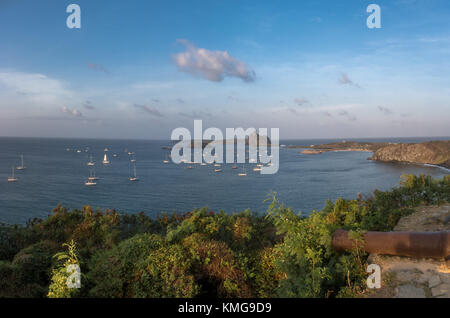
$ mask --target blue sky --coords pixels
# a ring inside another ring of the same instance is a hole
[[[177,127],[192,127],[193,119],[203,119],[205,127],[279,127],[281,138],[331,138],[409,136],[449,136],[450,130],[450,2],[443,0],[335,1],[252,1],[248,0],[232,1],[127,1],[45,0],[41,1],[3,0],[0,4],[0,136],[24,136],[169,139],[171,130]],[[66,6],[76,2],[81,8],[81,29],[67,29],[66,24]],[[381,6],[382,29],[368,29],[366,8],[371,2]]]

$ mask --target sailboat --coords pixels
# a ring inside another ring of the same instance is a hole
[[[93,160],[92,155],[90,155],[90,161],[86,164],[89,166],[94,166],[95,164],[95,162]]]
[[[94,181],[99,179],[100,178],[96,177],[95,172],[95,168],[94,168],[90,170],[90,175],[88,179],[90,181]]]
[[[131,163],[135,163],[136,161],[134,153],[133,152],[133,156],[132,154],[131,157],[130,161]]]
[[[85,185],[89,187],[89,186],[93,186],[97,185],[97,183],[91,180],[87,180],[85,183]]]
[[[238,172],[238,176],[247,176],[246,169],[245,170],[245,165],[243,165],[243,172],[239,173]]]
[[[139,181],[139,178],[137,177],[136,170],[136,165],[132,165],[134,166],[133,169],[134,167],[133,171],[134,169],[134,174],[132,177],[131,176],[129,180],[133,182],[135,181]]]
[[[109,164],[110,164],[110,160],[109,162],[106,152],[104,155],[103,164],[106,164],[104,165]]]
[[[17,167],[17,170],[23,170],[25,169],[23,155],[22,153],[21,158],[21,165]]]
[[[8,182],[17,182],[18,180],[15,176],[14,171],[14,167],[12,167],[12,176],[8,178]]]

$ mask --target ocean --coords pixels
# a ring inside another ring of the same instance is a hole
[[[438,177],[448,174],[449,170],[421,165],[384,163],[367,160],[371,153],[363,152],[331,152],[318,155],[300,155],[300,149],[280,148],[280,167],[278,173],[273,175],[262,175],[252,170],[253,164],[247,164],[247,177],[237,177],[239,170],[231,169],[232,164],[223,164],[221,173],[215,173],[212,165],[202,166],[194,164],[192,169],[188,169],[189,164],[164,164],[168,151],[161,148],[172,144],[168,141],[26,138],[2,137],[0,141],[0,222],[11,223],[24,223],[31,218],[45,218],[59,204],[72,208],[81,208],[86,205],[101,209],[113,209],[125,213],[136,213],[142,211],[151,216],[164,212],[175,212],[182,213],[206,206],[216,212],[223,210],[228,213],[238,212],[248,209],[257,213],[265,213],[269,203],[263,202],[272,191],[276,192],[280,201],[297,212],[309,213],[314,209],[323,209],[326,199],[335,200],[339,197],[355,198],[358,192],[369,195],[376,189],[386,190],[396,186],[402,174],[425,174]],[[88,161],[91,155],[96,163],[96,175],[99,179],[96,186],[88,187],[84,184],[89,175]],[[341,139],[285,140],[279,144],[294,145],[306,145],[342,141]],[[346,139],[360,141],[420,142],[439,138],[385,138],[381,139]],[[135,152],[138,182],[129,182],[131,168],[128,152]],[[15,171],[18,181],[14,183],[7,182],[12,166],[19,166],[22,153],[24,157],[25,171]],[[102,164],[105,148],[109,149],[108,154],[111,164],[106,166]]]

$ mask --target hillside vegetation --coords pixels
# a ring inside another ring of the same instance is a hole
[[[365,284],[367,255],[359,250],[338,254],[331,247],[332,233],[338,228],[350,230],[353,238],[361,239],[365,230],[391,231],[400,218],[411,213],[418,204],[438,205],[450,201],[450,175],[438,180],[430,177],[409,175],[403,177],[398,187],[386,192],[376,191],[369,197],[359,196],[352,200],[339,199],[335,202],[327,201],[324,208],[305,216],[279,203],[274,193],[269,198],[267,214],[257,215],[247,211],[230,215],[223,212],[216,213],[205,208],[179,215],[161,215],[155,220],[142,213],[130,215],[120,214],[113,210],[94,212],[90,206],[71,211],[59,205],[45,220],[33,219],[25,226],[3,224],[0,228],[0,297],[352,297],[360,294]],[[79,264],[81,268],[81,289],[69,289],[66,284],[68,274],[65,268],[71,264]]]

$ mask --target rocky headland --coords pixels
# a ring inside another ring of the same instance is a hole
[[[368,160],[387,162],[396,162],[437,165],[446,168],[450,168],[450,139],[443,141],[432,141],[420,143],[392,143],[370,142],[341,142],[317,145],[301,146],[289,146],[286,148],[302,148],[301,154],[318,155],[326,152],[345,151],[355,151],[372,152],[373,154]]]
[[[370,159],[373,160],[388,162],[404,162],[426,164],[438,165],[443,167],[450,168],[450,140],[445,141],[434,141],[415,144],[407,144],[387,145],[376,150]]]

